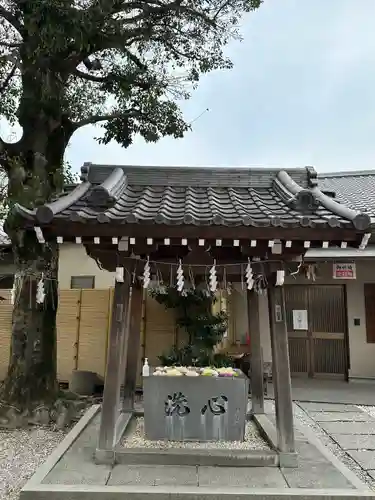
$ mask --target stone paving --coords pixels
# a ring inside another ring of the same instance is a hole
[[[373,479],[375,479],[375,419],[365,412],[353,405],[341,404],[330,404],[310,403],[299,403],[299,405],[327,434],[331,439]]]
[[[237,468],[229,467],[186,466],[138,465],[128,465],[118,464],[113,467],[102,465],[95,465],[92,458],[98,430],[98,415],[78,438],[53,469],[44,479],[43,484],[78,485],[83,484],[103,486],[140,486],[181,486],[216,487],[275,488],[285,490],[289,488],[337,489],[353,491],[355,487],[346,474],[337,468],[318,448],[313,445],[300,429],[296,429],[296,440],[299,457],[299,468],[292,469],[272,467],[241,467]]]
[[[292,379],[292,396],[294,401],[303,402],[315,402],[319,403],[326,402],[327,405],[332,404],[364,405],[375,406],[375,385],[374,381],[370,382],[361,382],[357,381],[349,383],[343,380],[315,379],[299,378],[297,377]],[[269,389],[269,397],[273,399],[273,388],[271,383]]]

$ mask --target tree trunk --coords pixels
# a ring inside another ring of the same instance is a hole
[[[14,285],[14,306],[12,320],[12,330],[10,362],[6,378],[0,389],[0,403],[13,406],[21,410],[32,410],[41,405],[50,405],[55,401],[58,394],[58,388],[56,372],[56,316],[58,304],[58,246],[56,242],[39,243],[33,230],[19,230],[19,225],[10,213],[7,219],[7,231],[11,239],[16,270]],[[42,154],[42,161],[36,153],[31,169],[22,158],[27,155],[22,155],[19,163],[10,174],[8,187],[10,204],[17,202],[29,208],[49,201],[56,191],[56,174],[62,167],[63,148],[52,156]],[[38,304],[37,297],[38,283],[42,282],[45,295],[43,302]],[[28,175],[19,174],[26,171]]]
[[[39,405],[52,403],[56,398],[58,390],[56,375],[56,315],[58,303],[58,247],[56,243],[39,244],[34,234],[30,232],[22,232],[20,240],[14,237],[13,245],[16,267],[14,294],[14,306],[12,320],[12,337],[9,369],[1,391],[1,399],[8,404],[13,405],[22,410],[27,409],[32,409]],[[39,281],[43,279],[45,296],[42,304],[37,303],[37,290]]]

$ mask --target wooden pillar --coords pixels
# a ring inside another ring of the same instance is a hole
[[[116,432],[116,423],[119,415],[120,405],[120,395],[122,359],[122,350],[124,343],[124,336],[126,332],[126,325],[130,286],[129,279],[125,278],[125,282],[119,282],[116,281],[112,306],[112,315],[106,371],[102,406],[98,448],[102,450],[112,450],[115,444]]]
[[[271,342],[272,354],[272,376],[274,388],[275,400],[276,421],[278,438],[278,447],[279,451],[287,453],[295,453],[295,448],[293,418],[293,408],[291,388],[291,380],[289,358],[288,339],[286,321],[284,290],[283,286],[270,286],[268,290],[268,296],[270,323]]]
[[[247,290],[247,304],[248,326],[248,331],[250,336],[251,356],[251,390],[252,412],[254,414],[264,414],[264,395],[263,372],[263,362],[261,342],[260,322],[259,315],[259,295],[252,290]]]
[[[141,336],[141,323],[143,295],[143,288],[137,286],[133,286],[132,291],[132,296],[129,323],[129,334],[127,350],[124,385],[124,411],[132,411],[134,408],[134,398],[136,386]]]

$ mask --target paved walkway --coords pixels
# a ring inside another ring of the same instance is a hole
[[[375,406],[375,384],[346,383],[341,381],[293,379],[293,395],[296,402],[296,413],[302,412],[306,420],[296,421],[296,445],[299,458],[299,468],[289,469],[272,467],[256,468],[251,467],[231,468],[176,466],[137,466],[119,464],[113,467],[94,464],[93,455],[98,433],[99,414],[88,426],[43,480],[44,486],[63,485],[72,488],[87,485],[102,493],[101,498],[112,498],[110,488],[129,488],[128,498],[141,499],[140,490],[152,498],[163,487],[171,499],[178,492],[204,498],[208,491],[218,491],[217,495],[223,497],[234,489],[241,496],[250,488],[267,493],[263,498],[285,492],[303,497],[302,491],[325,492],[333,498],[344,498],[345,494],[356,491],[361,498],[365,487],[357,477],[314,437],[313,432],[317,433],[324,443],[329,442],[341,451],[336,456],[344,461],[342,455],[346,456],[360,468],[359,478],[366,474],[375,481],[375,419],[355,405]],[[266,407],[268,413],[273,405],[273,401],[268,401]],[[269,419],[274,421],[274,415],[268,414]]]
[[[341,380],[308,379],[306,378],[292,378],[292,396],[295,401],[320,402],[354,404],[375,406],[375,382],[346,382]],[[273,389],[271,383],[269,392],[269,396],[273,399]]]
[[[353,476],[346,474],[345,470],[336,467],[329,457],[309,441],[308,437],[298,428],[296,432],[297,448],[299,455],[299,468],[289,469],[270,467],[242,467],[236,468],[232,467],[174,466],[165,466],[157,465],[147,466],[118,464],[113,467],[101,465],[95,465],[92,458],[98,430],[98,416],[83,432],[43,481],[44,484],[77,485],[84,484],[102,486],[152,486],[230,488],[252,488],[285,490],[298,488],[344,490],[352,491],[357,487],[361,487],[360,482],[353,484]]]
[[[366,412],[353,405],[325,403],[301,402],[297,404],[310,416],[336,445],[366,473],[371,479],[375,480],[375,419]]]

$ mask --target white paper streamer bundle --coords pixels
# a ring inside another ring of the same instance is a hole
[[[117,282],[123,283],[124,281],[124,268],[122,267],[116,267],[116,276],[115,278]]]
[[[10,300],[12,305],[16,304],[15,303],[16,291],[16,281],[14,278],[13,284],[13,288],[12,286]]]
[[[276,281],[275,286],[281,286],[284,284],[285,278],[285,271],[283,270],[277,270],[276,277]]]
[[[150,283],[150,266],[148,258],[147,260],[144,267],[143,278],[143,288],[146,289],[147,289]]]
[[[36,300],[37,304],[43,304],[45,299],[46,293],[45,295],[44,281],[43,276],[39,281],[37,285],[36,296]]]
[[[179,264],[177,271],[177,290],[181,293],[184,287],[184,278],[182,264],[181,260],[180,259]]]
[[[216,265],[216,261],[214,261],[214,263],[210,270],[209,275],[210,292],[216,292],[217,288],[217,278]]]
[[[249,261],[247,265],[245,275],[246,279],[247,287],[248,290],[252,290],[253,286],[254,286],[254,282],[252,269],[250,261]]]

